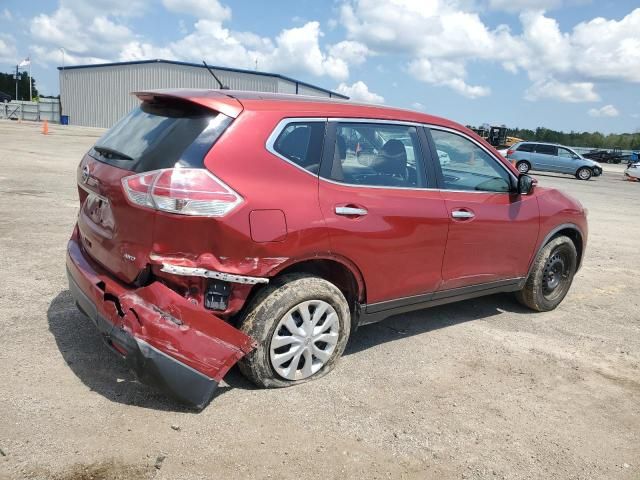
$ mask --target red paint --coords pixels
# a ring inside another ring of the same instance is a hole
[[[431,190],[359,188],[320,181],[320,202],[330,236],[332,251],[352,260],[362,273],[366,284],[367,302],[370,303],[414,295],[438,289],[441,281],[441,267],[449,225],[448,215],[440,192]],[[335,214],[335,206],[353,206],[366,209],[369,213],[362,217],[346,217]]]
[[[251,238],[256,242],[271,242],[284,241],[287,233],[287,229],[285,216],[283,210],[255,210],[250,212],[250,222]]]
[[[286,162],[265,149],[267,139],[282,118],[295,117],[388,119],[447,127],[475,138],[515,175],[519,172],[487,143],[465,127],[442,118],[397,109],[260,93],[181,90],[139,93],[140,99],[169,95],[202,105],[236,118],[205,157],[205,167],[242,197],[242,203],[223,218],[188,217],[132,205],[123,193],[121,179],[133,173],[107,165],[85,156],[78,170],[88,169],[89,179],[84,187],[109,200],[85,202],[88,193],[79,188],[82,207],[68,251],[68,267],[84,292],[97,303],[102,314],[137,337],[213,378],[219,379],[236,360],[251,349],[251,340],[222,319],[240,311],[253,287],[234,284],[227,311],[214,315],[203,306],[206,281],[201,278],[176,277],[160,271],[163,262],[250,276],[273,277],[286,268],[304,261],[322,259],[339,262],[352,272],[358,286],[357,298],[366,304],[491,281],[525,276],[536,252],[549,232],[559,225],[571,222],[579,228],[586,243],[587,225],[582,205],[560,192],[538,187],[528,196],[421,189],[363,188],[327,182]],[[131,284],[145,266],[150,265],[156,281],[139,289]],[[336,216],[335,206],[365,207],[367,216]],[[111,302],[106,302],[98,284],[106,285],[107,292],[116,296],[126,312],[120,317]],[[450,214],[453,209],[468,210],[476,215],[470,220],[453,220]],[[182,321],[180,326],[159,314],[158,310]]]
[[[155,282],[146,287],[139,288],[123,285],[89,259],[78,244],[77,229],[68,244],[67,265],[70,273],[83,291],[97,307],[98,313],[116,327],[123,329],[134,337],[145,341],[161,351],[217,381],[222,379],[230,367],[253,348],[253,340],[211,313],[193,304],[160,282]],[[116,297],[124,314],[120,316],[113,301],[105,301],[105,294]]]
[[[454,192],[443,190],[442,192],[448,213],[458,209],[471,211],[476,216],[468,220],[451,219],[446,250],[442,265],[442,289],[457,288],[482,283],[526,276],[530,260],[533,254],[539,229],[539,209],[536,195],[522,196],[503,194],[464,192]]]

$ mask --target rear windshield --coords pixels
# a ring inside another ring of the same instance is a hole
[[[88,154],[102,162],[121,168],[137,172],[141,172],[177,166],[202,168],[205,155],[231,122],[232,118],[197,105],[185,102],[164,101],[159,103],[144,102],[115,124],[94,146]]]

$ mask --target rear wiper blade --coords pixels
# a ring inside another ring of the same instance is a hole
[[[133,160],[133,158],[119,151],[112,149],[108,147],[100,146],[94,146],[93,149],[97,152],[106,157],[112,159]]]

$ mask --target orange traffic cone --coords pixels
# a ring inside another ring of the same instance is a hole
[[[48,122],[46,119],[43,124],[42,134],[47,135],[49,130],[48,123]]]

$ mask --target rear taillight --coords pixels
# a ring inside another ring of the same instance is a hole
[[[196,216],[206,216],[217,217],[224,216],[242,202],[242,197],[223,182],[205,169],[175,168],[152,171],[126,177],[122,179],[123,188],[129,200],[134,204],[176,214]]]
[[[507,152],[507,156],[512,155],[515,151],[516,150],[510,149]]]

